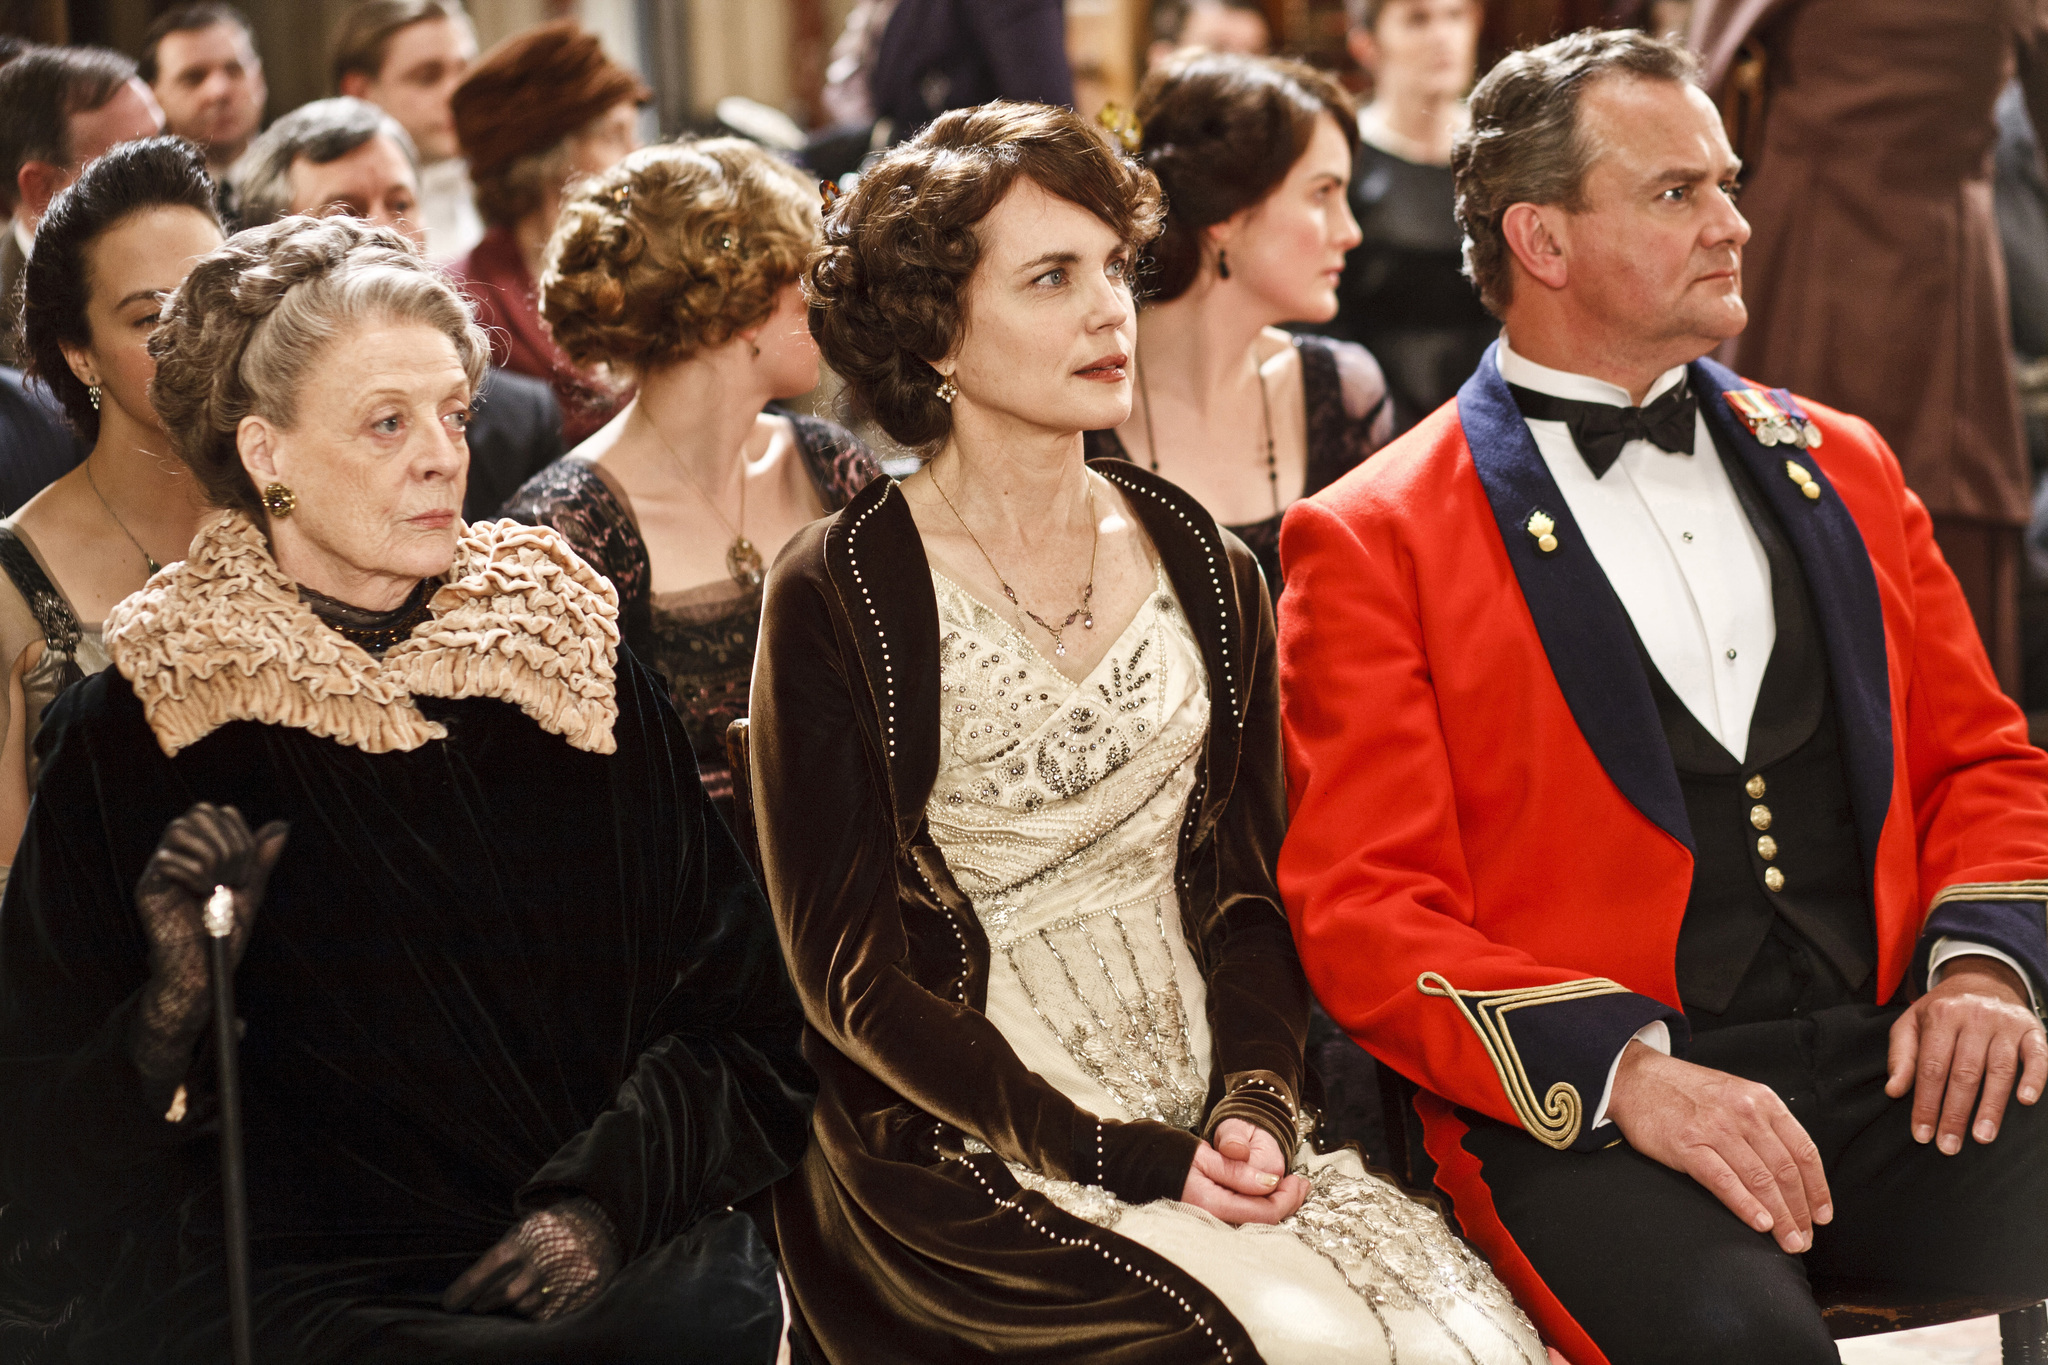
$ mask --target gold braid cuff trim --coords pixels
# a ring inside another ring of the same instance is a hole
[[[2020,881],[1956,884],[1943,888],[1931,901],[1928,908],[1930,913],[1941,905],[1956,901],[2025,901],[2048,902],[2048,880],[2018,880]]]
[[[419,714],[413,697],[489,697],[513,703],[544,728],[589,753],[614,753],[615,669],[619,636],[616,591],[551,530],[504,521],[464,527],[447,581],[429,603],[430,616],[380,661],[320,622],[273,560],[264,534],[245,513],[230,511],[200,531],[186,560],[164,569],[107,615],[104,636],[109,659],[134,689],[160,746],[172,756],[224,725],[243,719],[296,728],[372,753],[409,751],[446,735],[443,727]]]
[[[1584,1118],[1584,1101],[1574,1086],[1562,1081],[1552,1085],[1539,1102],[1510,1032],[1506,1016],[1519,1008],[1628,992],[1625,988],[1606,978],[1590,978],[1537,987],[1487,991],[1460,991],[1438,973],[1424,972],[1416,981],[1422,994],[1451,999],[1474,1030],[1492,1062],[1513,1112],[1526,1131],[1549,1147],[1564,1151],[1578,1139]]]

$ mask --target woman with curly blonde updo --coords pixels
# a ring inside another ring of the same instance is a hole
[[[799,1016],[761,893],[682,755],[685,740],[657,681],[618,644],[614,590],[549,529],[461,522],[467,408],[489,352],[462,296],[397,233],[349,219],[291,217],[240,233],[194,263],[150,339],[152,406],[212,510],[187,554],[106,615],[107,668],[62,694],[44,723],[51,745],[0,920],[0,1170],[10,1246],[61,1246],[65,1304],[43,1349],[78,1365],[200,1365],[229,1358],[217,1076],[202,909],[225,887],[238,1009],[256,1359],[357,1365],[628,1365],[664,1360],[769,1365],[784,1343],[783,1291],[755,1224],[730,1208],[790,1170],[805,1140],[811,1079],[797,1052]]]
[[[505,515],[559,530],[619,591],[626,642],[667,677],[709,795],[730,816],[733,781],[723,746],[727,725],[747,715],[764,569],[797,528],[841,507],[880,472],[865,447],[830,421],[763,410],[815,387],[820,366],[797,277],[818,236],[819,196],[811,183],[750,141],[726,138],[650,147],[571,191],[548,249],[541,304],[556,341],[579,365],[637,379],[637,396],[609,425],[528,482],[505,507]]]
[[[1319,1153],[1303,1055],[1309,995],[1273,875],[1286,816],[1273,616],[1255,556],[1189,494],[1128,460],[1083,460],[1082,432],[1119,426],[1131,408],[1132,267],[1161,217],[1158,183],[1066,109],[999,103],[947,113],[879,161],[834,208],[809,276],[812,330],[860,409],[929,460],[901,484],[877,482],[836,515],[802,530],[770,574],[755,684],[752,771],[764,877],[805,1013],[821,1094],[803,1170],[774,1190],[778,1242],[799,1307],[832,1361],[1239,1362],[1272,1365],[1530,1365],[1544,1352],[1502,1286],[1429,1209],[1368,1174],[1351,1149]]]

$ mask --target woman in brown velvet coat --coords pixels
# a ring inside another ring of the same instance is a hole
[[[813,332],[859,406],[931,460],[902,484],[882,481],[790,542],[769,577],[753,694],[753,780],[765,880],[807,1019],[806,1053],[822,1079],[810,1150],[775,1195],[775,1224],[796,1303],[831,1361],[1384,1361],[1540,1362],[1543,1348],[1497,1282],[1427,1210],[1366,1173],[1352,1151],[1317,1155],[1301,1100],[1308,993],[1271,874],[1285,822],[1272,613],[1255,557],[1178,488],[1121,460],[1084,464],[1080,432],[1119,425],[1130,409],[1131,264],[1160,217],[1156,183],[1064,109],[996,104],[945,115],[877,165],[827,216],[826,245],[809,270]]]

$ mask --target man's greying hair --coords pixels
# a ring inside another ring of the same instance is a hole
[[[19,172],[25,163],[36,161],[74,170],[68,123],[73,116],[104,107],[136,72],[135,65],[123,54],[99,47],[66,47],[30,47],[0,68],[0,175],[4,175],[0,199],[11,211],[17,197]]]
[[[356,150],[379,134],[395,142],[417,173],[417,153],[409,136],[398,122],[372,103],[351,97],[335,97],[308,103],[279,119],[255,140],[228,174],[236,193],[241,221],[247,227],[263,226],[291,213],[290,169],[301,157],[316,165],[326,165]]]
[[[1191,18],[1196,11],[1205,8],[1247,11],[1265,17],[1265,9],[1255,0],[1161,0],[1151,10],[1151,24],[1154,41],[1179,44]]]
[[[1388,4],[1388,0],[1344,0],[1347,27],[1371,32]]]
[[[146,30],[137,64],[138,72],[147,84],[156,85],[160,75],[158,56],[163,39],[173,33],[199,31],[220,24],[230,24],[239,28],[253,52],[255,47],[255,33],[247,17],[237,8],[220,0],[195,0],[195,2],[178,5],[158,16]]]
[[[1512,297],[1511,256],[1501,229],[1503,214],[1516,203],[1559,205],[1572,213],[1584,209],[1583,179],[1599,152],[1578,123],[1581,95],[1595,80],[1613,75],[1698,84],[1697,60],[1680,44],[1650,37],[1637,30],[1587,30],[1503,58],[1476,86],[1470,99],[1471,125],[1455,142],[1452,155],[1456,218],[1464,233],[1465,274],[1474,282],[1486,307],[1499,317]]]
[[[471,23],[459,0],[358,0],[344,15],[331,37],[331,72],[337,87],[346,75],[358,73],[374,81],[380,78],[391,40],[399,31],[424,20],[445,19],[466,27]]]

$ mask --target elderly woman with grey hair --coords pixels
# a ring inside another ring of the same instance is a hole
[[[274,1361],[771,1361],[782,1347],[786,1311],[772,1257],[739,1203],[787,1172],[805,1145],[812,1080],[796,1049],[799,1016],[764,904],[730,836],[710,812],[661,683],[620,647],[614,589],[546,528],[461,522],[465,419],[486,346],[461,298],[399,235],[344,219],[293,218],[239,234],[192,269],[151,342],[162,425],[218,510],[179,562],[107,616],[108,669],[61,697],[45,724],[55,737],[0,921],[0,1177],[17,1214],[66,1247],[75,1295],[67,1360],[212,1362],[226,1357],[224,1256],[201,904],[219,885],[233,890],[257,1358]]]
[[[244,227],[261,227],[290,214],[352,217],[398,231],[424,250],[428,236],[418,210],[419,182],[414,146],[401,126],[376,106],[358,98],[340,97],[311,102],[280,119],[260,136],[232,172]],[[562,455],[562,413],[546,382],[489,366],[473,397],[467,438],[471,459],[463,506],[465,518],[480,521],[496,510],[528,479]]]

